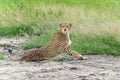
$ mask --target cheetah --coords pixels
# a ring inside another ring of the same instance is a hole
[[[21,60],[28,61],[40,61],[48,59],[62,53],[66,53],[75,57],[80,60],[84,60],[86,58],[83,58],[83,56],[77,52],[72,50],[71,50],[70,46],[71,48],[71,43],[72,43],[69,36],[69,33],[72,25],[69,23],[63,23],[59,25],[59,29],[58,32],[56,32],[51,40],[45,45],[39,48],[32,50],[24,52],[24,54],[20,57],[16,57],[13,55],[12,57],[11,53],[12,54],[11,52],[10,57],[9,55],[10,59],[14,60],[15,61],[23,61]]]

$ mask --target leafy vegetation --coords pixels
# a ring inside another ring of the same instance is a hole
[[[58,25],[61,23],[67,22],[72,23],[72,29],[70,35],[73,43],[72,48],[77,51],[84,54],[112,54],[119,55],[120,53],[120,26],[119,28],[120,22],[120,0],[0,0],[0,36],[11,36],[9,37],[18,36],[24,36],[29,35],[30,39],[31,40],[20,47],[25,48],[30,48],[35,47],[41,45],[43,45],[49,41],[54,33],[59,29]]]

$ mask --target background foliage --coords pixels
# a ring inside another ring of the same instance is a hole
[[[119,28],[120,22],[120,0],[0,0],[0,36],[12,37],[19,36],[29,36],[30,40],[20,47],[25,48],[30,48],[35,47],[41,45],[43,45],[49,41],[54,33],[58,30],[58,25],[65,22],[72,23],[72,29],[70,35],[71,38],[73,43],[72,46],[73,49],[76,50],[81,53],[86,54],[114,54],[119,55],[120,53],[120,26]]]

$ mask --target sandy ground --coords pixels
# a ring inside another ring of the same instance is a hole
[[[99,55],[98,55],[84,55],[89,58],[87,59],[89,60],[85,60],[81,61],[74,58],[65,60],[63,61],[47,61],[49,60],[38,62],[26,62],[22,61],[18,62],[19,61],[15,62],[8,60],[0,60],[0,80],[120,80],[120,57],[118,56]],[[13,39],[14,41],[12,42],[17,42],[15,40]],[[14,44],[16,43],[12,43]],[[8,41],[9,43],[9,40]]]
[[[90,59],[81,61],[75,59],[71,60],[67,60],[60,62],[54,61],[50,61],[32,62],[23,62],[25,61],[20,62],[16,62],[5,60],[1,60],[0,63],[0,80],[120,80],[120,57],[116,57],[103,55],[104,56],[98,55],[90,55],[92,56],[85,55]]]

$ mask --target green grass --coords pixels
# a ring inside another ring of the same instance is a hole
[[[73,43],[72,45],[72,49],[84,54],[112,54],[119,55],[120,53],[120,26],[119,28],[120,22],[120,0],[0,0],[0,36],[8,37],[23,36],[29,35],[30,41],[27,42],[22,45],[21,48],[32,48],[37,46],[46,44],[51,38],[53,34],[57,31],[59,27],[58,26],[60,23],[67,22],[72,24],[72,28],[70,34]]]
[[[30,35],[34,33],[32,32],[34,32],[32,27],[33,25],[34,24],[28,25],[29,24],[25,25],[27,24],[23,24],[19,25],[16,25],[4,27],[5,26],[0,26],[0,36],[10,36],[8,37],[17,36],[24,36],[26,34]]]
[[[49,58],[49,60],[54,61],[63,61],[67,59],[68,57],[68,55],[66,54],[61,55],[63,56],[58,56],[51,58]]]
[[[0,60],[6,59],[8,57],[6,55],[2,54],[0,54]]]
[[[89,54],[107,54],[120,55],[120,39],[116,39],[114,36],[106,34],[107,35],[92,37],[93,38],[89,37],[82,36],[76,40],[73,40],[74,42],[72,46],[73,49],[81,53],[86,54],[84,53]],[[74,44],[74,43],[78,43],[79,44]]]
[[[28,37],[31,39],[29,41],[19,46],[24,49],[25,48],[32,48],[44,45],[50,40],[48,39],[51,39],[49,34],[45,35],[44,33],[43,35],[34,37]]]

